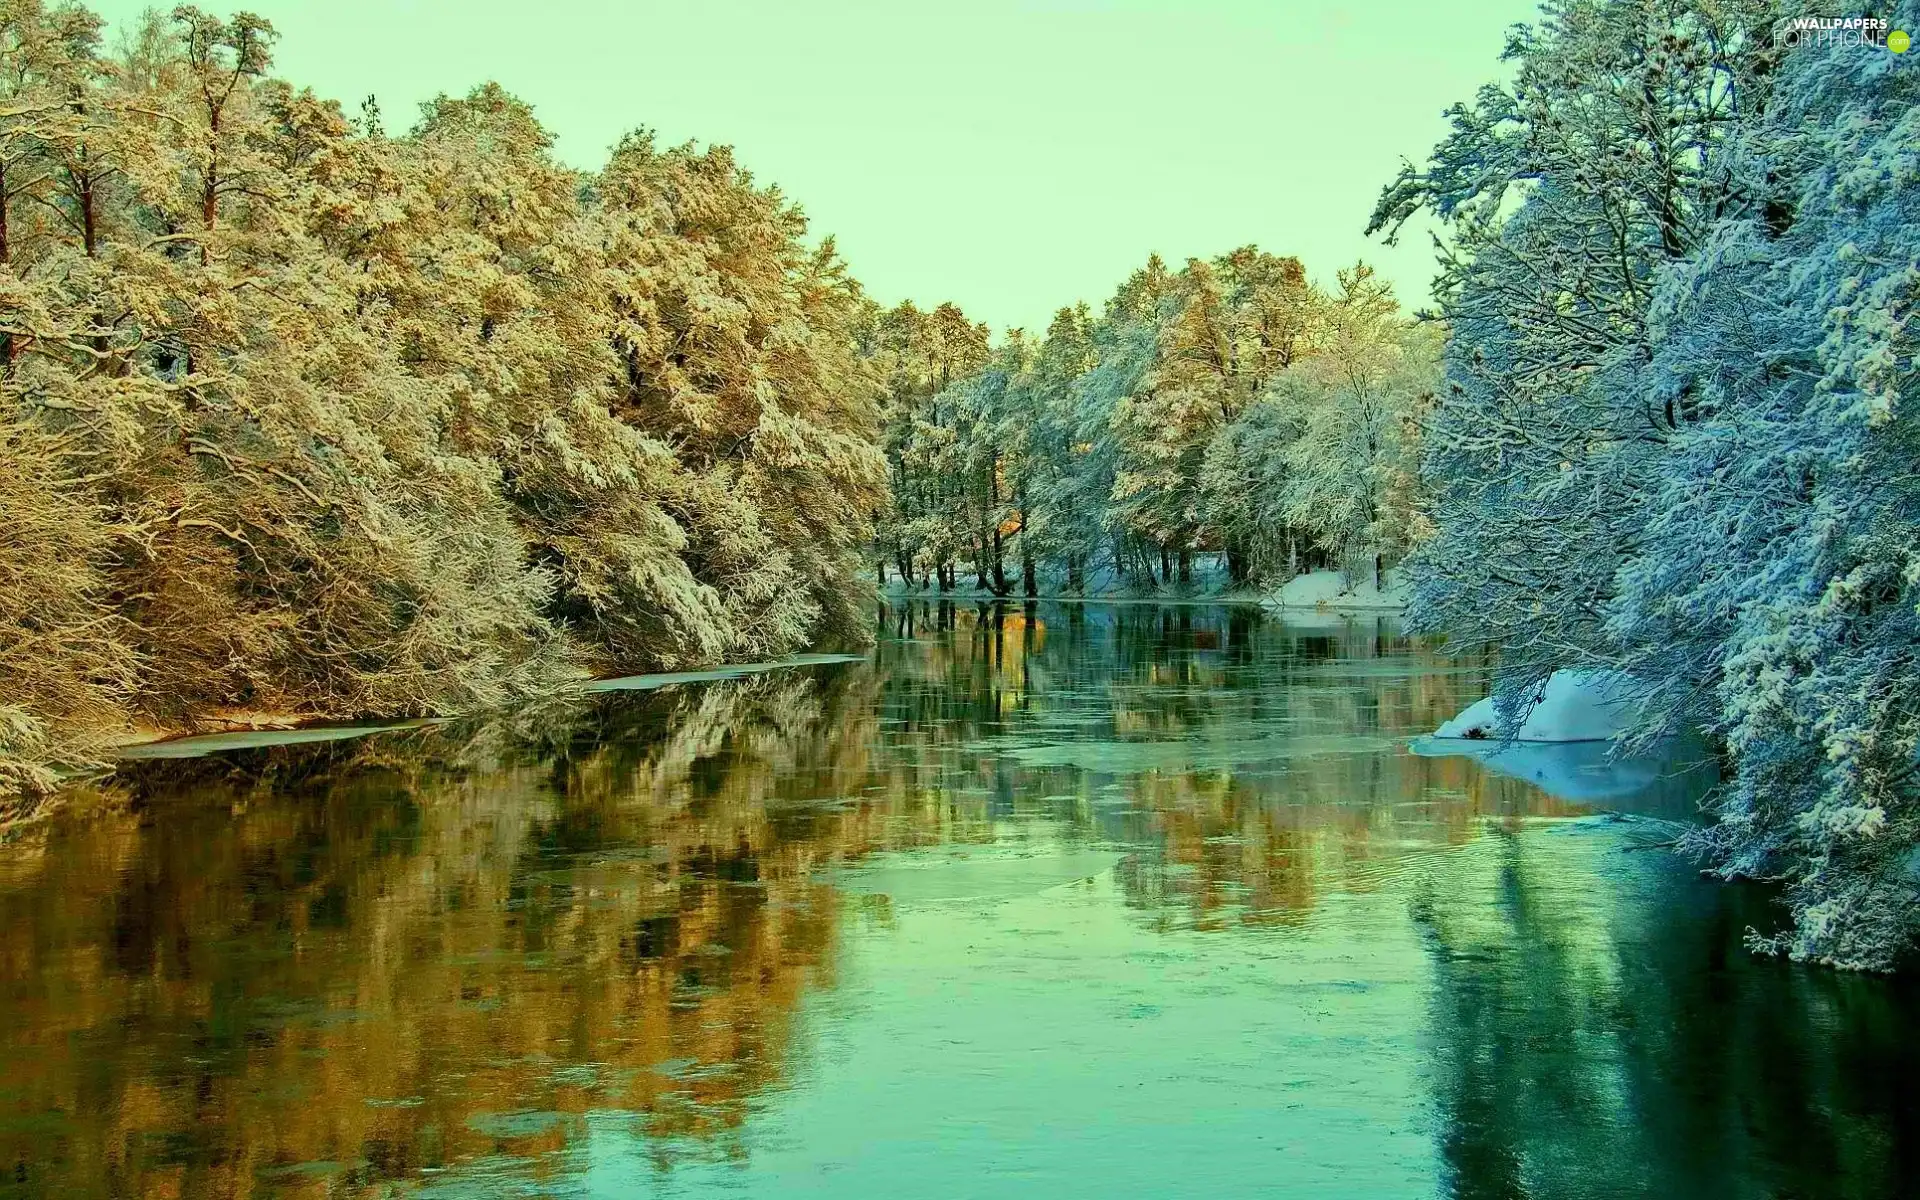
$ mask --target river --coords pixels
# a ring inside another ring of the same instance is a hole
[[[501,716],[132,762],[0,846],[0,1197],[702,1197],[1880,1197],[1911,1194],[1920,1175],[1920,999],[1912,985],[1751,958],[1740,937],[1781,920],[1764,890],[1710,883],[1661,847],[1708,781],[1689,757],[1626,769],[1577,748],[1504,774],[1469,759],[1410,754],[1407,743],[1485,692],[1485,673],[1399,636],[1390,619],[1280,618],[1247,606],[1047,603],[996,607],[917,604],[881,610],[873,654],[732,678],[683,678]]]

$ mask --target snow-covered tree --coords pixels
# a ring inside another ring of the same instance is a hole
[[[1503,56],[1514,64],[1511,84],[1484,86],[1473,103],[1453,106],[1451,132],[1424,167],[1407,167],[1382,196],[1369,228],[1391,230],[1423,206],[1442,219],[1448,236],[1436,293],[1449,329],[1447,386],[1428,433],[1427,465],[1439,533],[1416,558],[1416,617],[1457,640],[1498,645],[1516,682],[1533,684],[1556,667],[1618,658],[1601,625],[1615,573],[1643,535],[1633,507],[1682,412],[1651,406],[1641,378],[1651,358],[1646,321],[1659,267],[1688,253],[1732,190],[1713,154],[1742,117],[1763,107],[1775,62],[1767,3],[1697,5],[1681,0],[1553,0],[1536,26],[1515,28]]]
[[[950,385],[986,365],[989,351],[989,329],[968,319],[957,305],[944,303],[927,313],[907,301],[889,311],[868,313],[865,335],[868,355],[882,379],[883,446],[889,469],[891,496],[879,528],[881,561],[891,561],[905,583],[922,586],[931,580],[946,589],[954,586],[956,558],[965,553],[970,531],[958,522],[957,487],[949,466],[955,439],[953,406],[936,402]]]
[[[1284,520],[1308,532],[1348,561],[1348,570],[1371,576],[1374,586],[1383,587],[1385,565],[1403,556],[1418,538],[1418,422],[1438,388],[1439,360],[1437,330],[1403,321],[1389,288],[1363,264],[1338,272],[1338,288],[1322,308],[1315,354],[1276,381],[1272,403],[1297,415],[1300,430],[1281,452],[1288,471],[1282,488]]]
[[[1341,274],[1333,294],[1309,284],[1301,262],[1246,246],[1172,270],[1156,255],[1124,282],[1096,319],[1085,305],[1060,310],[1037,346],[1016,330],[988,351],[984,334],[958,358],[900,348],[939,344],[910,305],[878,318],[873,338],[892,375],[889,443],[896,481],[890,541],[940,548],[935,558],[971,560],[977,587],[1007,594],[1009,555],[1019,554],[1021,589],[1032,595],[1044,570],[1069,591],[1084,588],[1094,570],[1144,587],[1189,583],[1195,556],[1213,555],[1231,586],[1280,582],[1299,568],[1349,558],[1377,576],[1418,538],[1424,516],[1415,459],[1420,408],[1432,397],[1437,334],[1402,317],[1387,290],[1363,264]],[[977,359],[977,367],[928,392],[935,365]],[[944,589],[955,585],[951,569],[937,566],[932,575]]]
[[[1455,130],[1425,169],[1409,169],[1385,194],[1374,224],[1389,227],[1422,204],[1444,218],[1451,236],[1439,297],[1450,327],[1446,382],[1427,432],[1437,534],[1416,554],[1418,619],[1465,644],[1498,647],[1516,690],[1558,667],[1604,665],[1629,671],[1644,700],[1643,737],[1698,722],[1723,740],[1730,776],[1709,800],[1710,823],[1686,840],[1718,872],[1786,879],[1793,925],[1755,944],[1849,967],[1885,968],[1913,942],[1920,896],[1915,874],[1918,603],[1916,437],[1905,404],[1915,392],[1913,310],[1920,279],[1920,92],[1910,63],[1877,46],[1789,44],[1772,36],[1786,6],[1585,0],[1548,6],[1540,25],[1514,35],[1515,81],[1453,111]],[[1911,0],[1892,10],[1893,28],[1920,23]]]
[[[271,75],[275,31],[260,18],[180,7],[134,25],[118,57],[101,52],[98,19],[83,9],[12,0],[0,4],[0,491],[9,529],[0,599],[0,787],[45,786],[51,764],[80,762],[105,726],[141,717],[178,728],[249,710],[313,716],[453,712],[542,692],[587,670],[632,670],[780,653],[817,639],[865,636],[863,557],[885,490],[874,365],[861,340],[869,306],[828,242],[809,246],[799,210],[738,168],[725,148],[660,150],[636,136],[591,175],[559,165],[531,108],[494,84],[431,101],[405,137],[387,137],[372,106],[358,120]]]
[[[1846,966],[1885,967],[1914,939],[1920,884],[1912,868],[1920,830],[1915,748],[1920,746],[1920,481],[1920,428],[1910,407],[1920,391],[1914,312],[1920,297],[1920,75],[1884,50],[1805,45],[1784,60],[1765,114],[1745,125],[1716,159],[1740,198],[1705,229],[1695,253],[1663,274],[1651,315],[1653,401],[1689,415],[1674,432],[1641,515],[1647,526],[1641,550],[1623,566],[1608,628],[1635,674],[1656,684],[1660,711],[1674,719],[1704,719],[1726,739],[1734,771],[1692,844],[1726,875],[1785,875],[1796,924],[1764,945]],[[1899,7],[1894,25],[1920,23],[1920,6]]]

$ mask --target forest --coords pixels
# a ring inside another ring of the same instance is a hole
[[[1244,249],[1173,272],[1155,257],[1095,317],[1069,307],[1039,341],[1013,330],[997,344],[953,306],[880,308],[779,189],[758,184],[724,148],[661,147],[643,130],[625,138],[595,173],[564,168],[529,107],[492,84],[429,103],[405,136],[389,137],[373,101],[356,116],[270,75],[274,29],[253,15],[155,14],[113,53],[89,11],[17,0],[6,8],[0,262],[5,262],[0,483],[10,531],[0,546],[0,782],[39,791],[129,727],[176,730],[247,715],[329,717],[441,714],[498,706],[595,675],[748,661],[866,635],[870,555],[914,585],[955,588],[962,564],[1002,595],[1013,559],[1029,595],[1045,562],[1051,586],[1082,590],[1091,571],[1147,587],[1189,577],[1195,552],[1214,552],[1244,582],[1362,546],[1396,556],[1411,537],[1415,405],[1437,382],[1438,337],[1400,317],[1388,290],[1358,265],[1323,294],[1295,260]]]
[[[1364,263],[1315,280],[1302,258],[1246,246],[1175,267],[1153,255],[1100,307],[1070,302],[1044,331],[990,331],[953,304],[879,306],[787,195],[750,175],[724,146],[665,146],[639,129],[590,172],[562,165],[529,106],[492,83],[428,103],[404,135],[272,75],[272,26],[180,6],[109,44],[85,8],[2,0],[0,36],[0,791],[44,792],[134,730],[200,729],[241,714],[326,718],[457,713],[497,707],[598,675],[751,660],[866,638],[875,587],[1020,596],[1214,588],[1258,596],[1308,568],[1411,579],[1410,621],[1456,650],[1497,656],[1508,717],[1558,669],[1609,669],[1635,681],[1646,742],[1686,726],[1710,733],[1726,778],[1681,846],[1716,874],[1781,881],[1794,922],[1755,947],[1850,967],[1890,967],[1916,931],[1920,452],[1911,416],[1920,267],[1920,88],[1913,61],[1886,48],[1777,35],[1803,6],[1780,0],[1550,0],[1509,42],[1432,154],[1385,183],[1369,230],[1392,239],[1417,215],[1438,225],[1434,311],[1411,316]],[[1892,27],[1920,26],[1920,2],[1901,0]]]
[[[1512,77],[1453,107],[1447,139],[1384,189],[1371,226],[1389,232],[1423,209],[1445,230],[1438,306],[1448,328],[1445,390],[1422,434],[1434,534],[1413,552],[1411,620],[1460,647],[1498,648],[1508,697],[1520,701],[1558,667],[1616,670],[1636,683],[1644,740],[1693,724],[1720,740],[1725,780],[1682,845],[1718,874],[1783,882],[1795,921],[1779,937],[1750,936],[1758,947],[1848,967],[1887,968],[1912,941],[1920,884],[1916,867],[1920,652],[1920,446],[1910,404],[1920,386],[1920,79],[1913,59],[1880,45],[1775,36],[1801,6],[1764,0],[1571,0],[1512,33],[1504,54]],[[1892,29],[1920,26],[1920,4],[1892,5]]]
[[[885,376],[883,436],[893,498],[877,530],[879,581],[944,591],[967,584],[996,595],[1190,588],[1202,555],[1229,588],[1271,587],[1310,567],[1336,566],[1379,580],[1421,535],[1420,423],[1439,390],[1440,329],[1403,317],[1389,288],[1364,263],[1340,270],[1330,291],[1311,284],[1301,260],[1246,247],[1172,270],[1156,255],[1124,282],[1096,318],[1085,303],[1059,310],[1042,339],[1012,329],[997,345],[952,304],[927,313],[905,304],[882,315],[874,331]]]
[[[9,529],[0,543],[0,783],[41,788],[129,722],[175,730],[233,711],[316,716],[453,712],[499,705],[592,673],[765,658],[866,628],[863,559],[885,490],[877,389],[856,337],[871,309],[828,240],[811,246],[798,208],[740,168],[726,149],[663,148],[636,131],[591,175],[561,167],[529,107],[492,84],[429,103],[405,137],[387,137],[374,105],[355,116],[269,75],[275,31],[252,15],[218,18],[186,6],[152,18],[110,56],[95,15],[26,1],[4,6],[0,340],[0,497]]]

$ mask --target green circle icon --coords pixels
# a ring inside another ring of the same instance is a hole
[[[1887,35],[1886,44],[1891,52],[1897,54],[1905,53],[1910,45],[1910,37],[1905,31],[1895,30]]]

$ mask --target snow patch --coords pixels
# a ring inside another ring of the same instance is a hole
[[[1512,740],[1523,742],[1571,742],[1611,740],[1630,729],[1634,721],[1631,678],[1619,672],[1599,670],[1564,670],[1553,672],[1521,721]],[[1504,741],[1493,697],[1476,702],[1434,731],[1434,738]]]
[[[1409,589],[1394,569],[1386,572],[1385,589],[1376,588],[1371,575],[1353,582],[1343,571],[1323,570],[1296,576],[1266,598],[1264,602],[1269,607],[1284,609],[1372,610],[1398,611],[1405,608]]]

